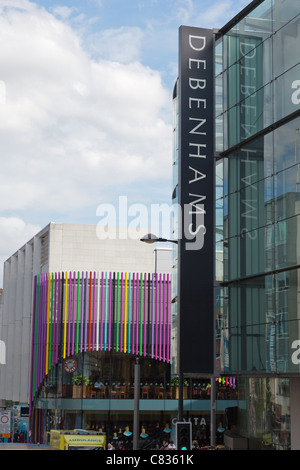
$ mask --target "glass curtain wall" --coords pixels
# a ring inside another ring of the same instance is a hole
[[[216,136],[217,162],[217,189],[216,200],[217,242],[216,246],[217,276],[221,284],[217,296],[217,366],[222,373],[290,373],[299,372],[299,360],[296,353],[300,336],[299,325],[299,241],[298,230],[300,219],[299,165],[300,151],[299,147],[300,111],[298,98],[300,58],[297,52],[300,36],[300,18],[299,5],[292,0],[265,0],[232,28],[216,41]]]
[[[241,433],[252,438],[251,447],[258,450],[288,450],[290,447],[290,410],[289,387],[289,380],[282,378],[271,379],[269,378],[252,378],[248,379],[244,378],[239,380],[239,386],[241,398],[248,397],[248,409],[240,408],[240,414],[239,425]]]

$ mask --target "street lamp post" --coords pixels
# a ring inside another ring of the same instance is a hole
[[[138,450],[139,442],[139,408],[140,386],[140,367],[139,360],[137,357],[136,360],[134,378],[134,414],[133,435],[133,450]]]
[[[180,361],[178,361],[179,366],[179,370],[178,374],[179,378],[178,385],[178,422],[182,422],[183,420],[183,374],[181,370],[180,369]],[[176,240],[169,239],[158,237],[154,234],[148,233],[143,238],[142,236],[141,241],[146,243],[148,244],[152,244],[158,242],[170,242],[178,245],[178,241]]]

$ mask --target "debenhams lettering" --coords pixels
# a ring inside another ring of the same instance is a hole
[[[185,229],[185,235],[189,240],[196,238],[193,243],[186,243],[186,249],[193,250],[203,249],[206,231],[204,217],[206,213],[205,206],[206,196],[201,193],[201,181],[206,178],[206,171],[202,168],[201,161],[207,158],[206,151],[207,120],[205,116],[205,111],[207,108],[207,100],[205,91],[207,84],[206,78],[201,77],[201,71],[206,71],[206,59],[193,58],[189,57],[189,80],[190,96],[188,97],[189,119],[190,124],[189,137],[189,195],[190,201],[184,211],[185,217],[184,225]],[[189,35],[189,46],[192,51],[204,51],[206,46],[206,36]]]

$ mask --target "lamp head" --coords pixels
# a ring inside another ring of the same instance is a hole
[[[140,239],[143,242],[150,244],[152,244],[159,240],[159,239],[156,235],[149,233],[145,235]]]

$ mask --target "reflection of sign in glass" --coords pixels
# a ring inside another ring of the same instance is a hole
[[[77,361],[74,359],[66,359],[64,362],[64,368],[65,372],[70,373],[72,373],[76,371],[77,367]]]
[[[238,143],[252,136],[258,132],[263,128],[264,95],[263,86],[263,43],[261,37],[238,35],[238,36],[228,36],[228,61],[230,65],[228,72],[228,88],[227,92],[228,104],[228,146],[231,147]]]

